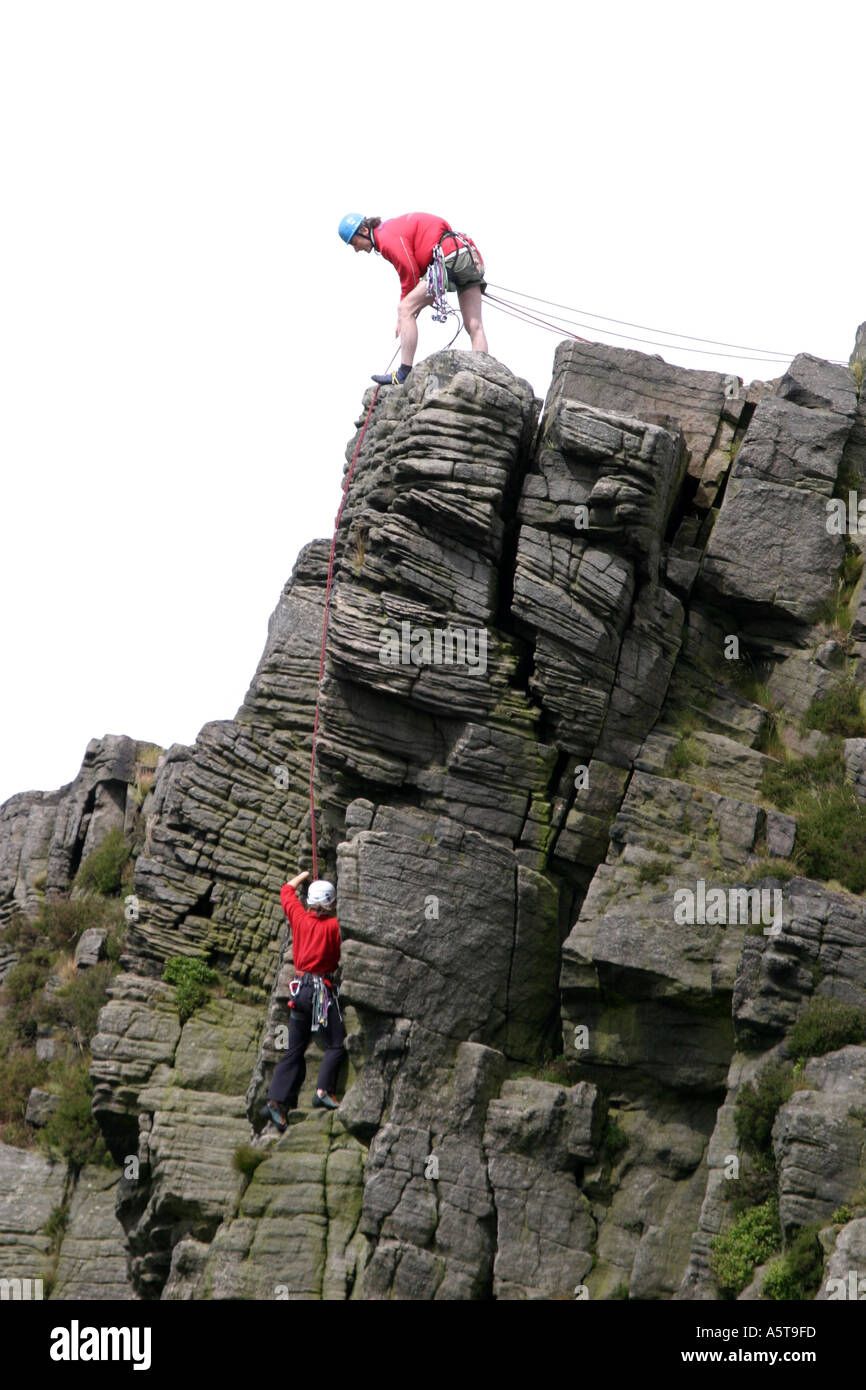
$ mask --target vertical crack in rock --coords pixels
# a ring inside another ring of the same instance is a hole
[[[517,878],[517,870],[515,866],[513,885],[513,898],[512,941],[507,973],[505,989],[505,1028],[507,1037],[509,1019],[511,1014],[511,984],[517,946],[517,938],[519,914],[519,902]]]

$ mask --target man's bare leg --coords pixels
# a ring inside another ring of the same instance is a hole
[[[416,315],[425,307],[433,302],[433,298],[427,293],[425,278],[400,301],[397,327],[401,342],[401,365],[412,366],[417,348],[418,334]]]
[[[458,301],[466,330],[470,337],[472,350],[488,353],[488,345],[482,322],[482,293],[480,285],[470,285],[458,291]]]

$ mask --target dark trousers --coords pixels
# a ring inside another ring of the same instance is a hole
[[[290,1012],[291,1018],[286,1055],[276,1066],[267,1099],[288,1108],[295,1107],[306,1073],[305,1053],[311,1036],[313,983],[305,980],[294,1000],[295,1007]],[[339,1068],[346,1054],[344,1043],[345,1031],[338,1009],[338,1005],[332,993],[326,1024],[318,1033],[325,1043],[325,1051],[319,1071],[317,1087],[327,1093],[334,1093]]]

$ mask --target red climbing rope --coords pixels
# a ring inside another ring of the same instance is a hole
[[[375,390],[351,460],[335,522],[330,551],[324,610],[319,672],[311,754],[309,790],[310,800],[313,878],[318,879],[318,864],[314,782],[316,747],[319,718],[319,704],[321,683],[324,671],[336,542],[342,515],[356,463],[379,392],[378,385]]]

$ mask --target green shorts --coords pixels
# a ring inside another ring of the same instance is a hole
[[[474,285],[480,285],[483,291],[486,287],[484,276],[485,267],[479,256],[480,271],[477,267],[470,250],[464,247],[446,257],[444,263],[447,274],[447,290],[453,292]]]

